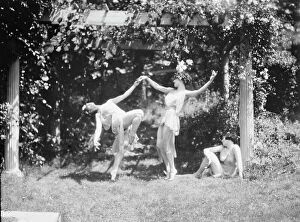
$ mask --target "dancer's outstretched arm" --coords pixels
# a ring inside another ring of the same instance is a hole
[[[101,115],[100,113],[96,113],[95,117],[96,119],[96,129],[94,135],[94,146],[97,147],[101,144],[98,142],[100,138],[102,129]]]
[[[209,81],[203,86],[200,89],[191,91],[190,90],[186,90],[186,95],[189,96],[196,96],[200,94],[208,88],[208,87],[213,81],[217,74],[217,72],[213,71],[212,70],[212,74]]]
[[[127,98],[139,84],[141,82],[141,78],[138,78],[134,83],[126,92],[121,95],[114,98],[110,99],[112,102],[116,104]]]
[[[151,79],[147,76],[141,76],[141,78],[147,80],[150,85],[155,89],[161,92],[166,93],[170,92],[170,91],[174,90],[173,88],[169,87],[165,87],[160,85]]]

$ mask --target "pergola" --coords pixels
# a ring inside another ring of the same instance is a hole
[[[248,43],[247,42],[240,45],[240,62],[245,69],[241,70],[240,87],[240,100],[239,113],[240,135],[240,144],[244,166],[250,160],[251,152],[253,146],[254,130],[253,98],[252,65],[251,56]],[[19,168],[19,58],[16,56],[10,64],[8,87],[8,101],[11,107],[11,116],[9,124],[9,130],[5,147],[5,173],[15,174],[20,176],[22,174]],[[142,25],[149,24],[153,26],[173,26],[172,14],[168,13],[162,15],[159,23],[152,23],[153,19],[150,19],[149,13],[144,12],[140,12],[136,14],[125,11],[95,10],[87,10],[81,16],[81,24],[84,25],[109,26],[125,26],[132,22],[138,25]],[[59,25],[58,19],[67,20],[69,14],[73,12],[71,9],[59,9],[52,12],[51,19],[48,16],[42,17],[41,22],[49,22],[53,24]],[[160,50],[165,46],[157,44],[145,45],[138,41],[131,41],[121,46],[122,48],[136,50],[140,49],[147,50]],[[192,17],[188,18],[180,23],[182,26],[189,27],[204,27],[210,24],[201,16],[196,14]],[[226,23],[226,17],[224,21]]]

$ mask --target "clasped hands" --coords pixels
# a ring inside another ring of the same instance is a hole
[[[136,87],[139,83],[148,78],[148,77],[143,75],[143,76],[138,77],[136,81],[135,80],[134,85],[136,85]]]

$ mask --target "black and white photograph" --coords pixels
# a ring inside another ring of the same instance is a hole
[[[1,222],[141,222],[256,221],[285,222],[300,221],[300,0],[0,0],[0,164],[1,186]]]

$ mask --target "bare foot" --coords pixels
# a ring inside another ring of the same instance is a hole
[[[177,170],[176,169],[174,170],[169,173],[169,179],[167,179],[171,181],[174,180],[176,173],[177,175]]]
[[[111,181],[115,181],[116,179],[117,171],[113,171],[109,174],[111,174]]]
[[[193,176],[198,179],[201,179],[201,174],[194,173]]]

